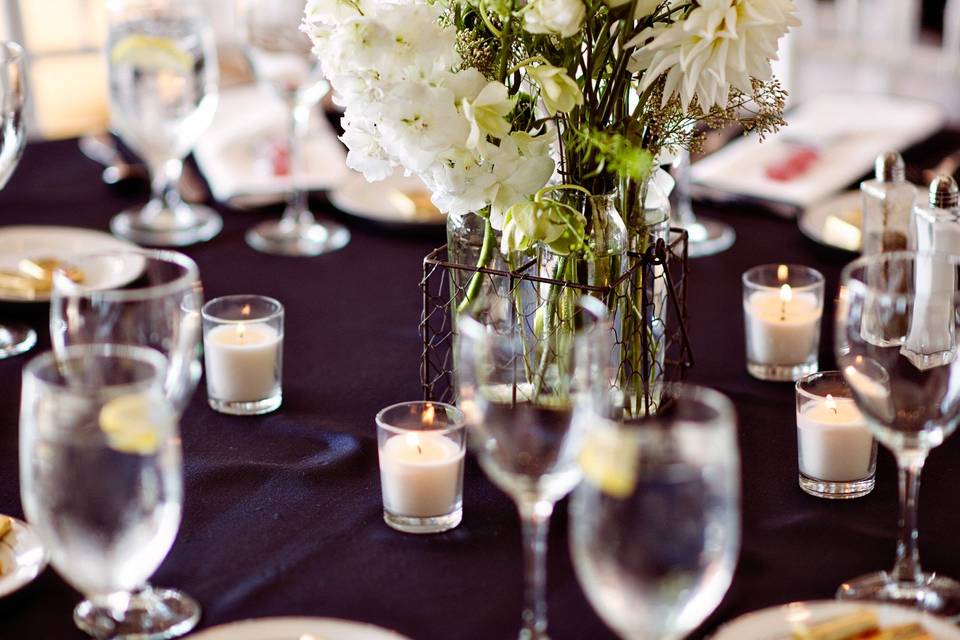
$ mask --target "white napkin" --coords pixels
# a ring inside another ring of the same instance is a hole
[[[740,139],[692,165],[693,182],[724,192],[807,207],[839,191],[870,170],[877,155],[889,149],[901,150],[927,137],[942,127],[945,120],[942,110],[934,104],[911,99],[873,94],[825,94],[812,99],[786,114],[788,126],[761,143],[754,134]],[[800,145],[817,149],[819,156],[805,172],[787,181],[778,181],[767,177],[766,169],[788,157]]]
[[[221,90],[215,119],[195,147],[194,154],[198,165],[208,182],[215,199],[236,206],[253,206],[283,201],[290,186],[290,175],[275,175],[264,150],[274,141],[281,145],[285,141],[289,114],[283,102],[268,89],[254,84]],[[345,164],[345,150],[327,121],[318,113],[311,121],[310,130],[304,144],[305,170],[300,179],[302,185],[311,191],[329,189],[343,182],[350,173]]]

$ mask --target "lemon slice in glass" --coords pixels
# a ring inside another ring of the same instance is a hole
[[[637,478],[637,454],[638,444],[637,440],[620,431],[612,424],[592,429],[587,436],[579,457],[579,462],[585,480],[606,494],[616,498],[626,498],[634,491]]]
[[[129,64],[137,67],[151,69],[170,69],[180,71],[189,71],[194,65],[193,57],[177,45],[175,41],[167,37],[143,35],[132,35],[122,39],[112,47],[110,56],[113,63],[118,64]]]
[[[165,399],[157,393],[132,393],[112,399],[101,408],[99,415],[99,427],[106,436],[108,446],[120,452],[144,455],[150,455],[156,453],[162,440],[170,435],[175,419],[175,414]]]

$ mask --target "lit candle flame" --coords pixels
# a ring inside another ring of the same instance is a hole
[[[435,407],[431,404],[427,404],[421,416],[421,424],[426,427],[432,427],[434,422],[435,416]]]
[[[418,436],[414,433],[407,433],[405,437],[408,445],[412,448],[417,448],[418,454],[422,454],[422,449],[420,445],[420,441]]]
[[[837,407],[836,402],[831,394],[827,394],[826,399],[826,405],[827,409],[831,411],[835,414],[837,414]]]
[[[779,282],[784,283],[788,280],[789,272],[787,265],[782,264],[777,267],[777,278]]]
[[[792,300],[792,289],[787,283],[781,286],[779,295],[781,302],[781,321],[786,321],[786,305]]]
[[[247,304],[242,307],[241,311],[241,315],[245,316],[245,317],[250,315],[251,313],[251,308],[249,304]]]

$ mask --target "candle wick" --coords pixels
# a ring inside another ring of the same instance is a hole
[[[418,454],[422,455],[422,449],[420,445],[417,445]]]
[[[781,309],[780,318],[781,322],[785,322],[786,318],[786,303],[785,301],[781,301]]]

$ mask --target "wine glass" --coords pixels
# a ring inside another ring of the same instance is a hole
[[[581,456],[584,479],[571,498],[570,541],[575,570],[580,583],[596,611],[619,636],[627,640],[680,639],[698,626],[717,606],[731,583],[739,546],[739,462],[734,405],[717,391],[691,385],[667,384],[657,415],[626,423],[609,417],[612,413],[594,400],[577,404],[590,424]]]
[[[320,70],[319,62],[311,52],[311,44],[307,35],[300,30],[305,8],[305,0],[240,0],[239,17],[246,53],[257,80],[273,90],[284,102],[290,113],[288,133],[290,161],[288,203],[280,221],[263,222],[247,232],[246,241],[254,249],[269,253],[293,256],[313,256],[332,252],[345,246],[350,241],[350,233],[346,228],[332,221],[317,221],[308,207],[307,192],[302,182],[304,170],[304,139],[308,131],[311,111],[330,89]]]
[[[26,139],[24,116],[24,107],[27,99],[24,54],[22,47],[17,43],[10,41],[0,41],[0,113],[0,190],[4,187],[10,178],[22,155]],[[28,351],[36,344],[37,336],[34,330],[24,325],[0,323],[0,360]]]
[[[54,273],[51,299],[50,332],[54,351],[60,355],[73,345],[97,343],[129,344],[149,347],[161,353],[167,361],[164,389],[168,399],[178,412],[182,412],[195,388],[201,373],[200,356],[202,289],[196,264],[184,254],[167,250],[119,250],[79,256],[63,263]],[[82,274],[83,280],[77,283],[78,274]]]
[[[693,257],[700,257],[714,255],[727,250],[734,244],[736,237],[735,231],[730,225],[713,219],[695,215],[692,206],[690,167],[691,165],[690,154],[687,149],[681,149],[673,164],[673,174],[676,181],[675,191],[677,202],[676,210],[679,216],[680,223],[688,233],[688,256]]]
[[[183,246],[211,239],[222,229],[222,218],[210,208],[184,202],[179,194],[178,185],[184,158],[212,121],[217,101],[218,65],[212,29],[197,3],[186,0],[109,0],[108,5],[109,28],[107,46],[111,127],[147,164],[151,177],[152,197],[145,207],[125,210],[111,220],[111,230],[116,234],[142,244],[156,246]]]
[[[960,583],[950,578],[921,571],[917,543],[917,504],[920,474],[929,451],[954,432],[960,419],[960,361],[957,357],[957,323],[960,319],[957,277],[960,255],[895,252],[863,257],[849,264],[842,273],[841,297],[838,305],[835,347],[838,362],[856,402],[875,437],[892,451],[898,462],[900,483],[900,534],[893,569],[851,579],[840,586],[836,597],[846,600],[878,600],[909,605],[948,616],[960,614]]]
[[[195,600],[173,589],[155,589],[146,582],[167,555],[175,539],[181,520],[183,474],[176,413],[162,395],[165,359],[154,350],[144,347],[99,344],[72,346],[60,352],[47,352],[33,359],[24,369],[20,423],[20,466],[21,496],[26,516],[50,554],[53,567],[86,597],[74,610],[74,623],[83,631],[97,638],[169,638],[184,634],[196,625],[201,609]]]
[[[458,401],[470,425],[470,442],[486,475],[516,502],[522,524],[525,561],[525,598],[520,639],[541,640],[547,639],[546,582],[546,554],[548,525],[556,502],[570,492],[581,478],[577,462],[581,425],[573,419],[572,400],[583,379],[597,370],[592,364],[575,357],[581,345],[612,335],[602,303],[589,297],[573,321],[584,324],[574,340],[535,334],[532,317],[519,321],[510,296],[493,303],[480,300],[477,316],[459,318]]]

